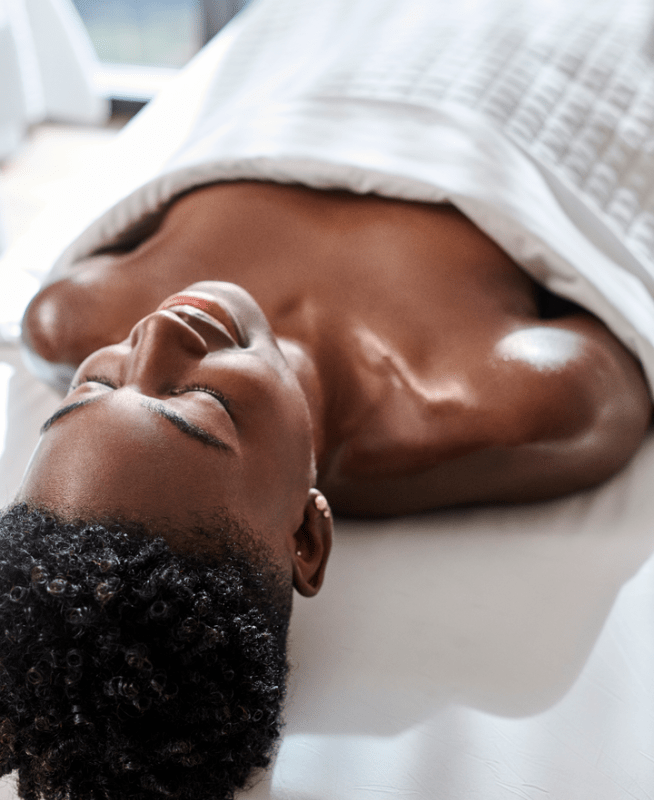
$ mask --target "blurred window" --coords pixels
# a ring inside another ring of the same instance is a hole
[[[72,0],[86,26],[101,61],[114,64],[177,68],[182,66],[236,13],[246,4],[247,0]]]

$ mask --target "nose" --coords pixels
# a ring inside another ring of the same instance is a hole
[[[130,357],[127,362],[127,373],[125,377],[125,383],[149,384],[151,386],[174,382],[176,377],[182,374],[208,354],[209,350],[207,343],[203,337],[178,315],[168,310],[163,310],[152,313],[138,322],[129,335]]]

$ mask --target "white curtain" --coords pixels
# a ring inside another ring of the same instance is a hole
[[[97,59],[87,34],[71,0],[0,0],[0,160],[6,158],[21,140],[28,126],[45,119],[82,123],[100,123],[107,115],[107,101],[99,97],[94,85],[94,75],[97,65]]]

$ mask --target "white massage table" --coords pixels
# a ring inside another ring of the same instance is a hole
[[[291,674],[283,740],[273,769],[241,797],[245,800],[536,800],[652,800],[654,794],[654,440],[651,435],[628,467],[605,486],[560,500],[540,504],[447,511],[382,522],[337,521],[334,547],[323,589],[315,599],[295,598],[290,637]],[[59,236],[69,208],[49,214],[32,240],[0,264],[5,344],[0,346],[0,462],[0,490],[3,502],[10,501],[38,436],[38,427],[59,401],[57,395],[30,375],[21,361],[14,337],[19,311],[45,275],[34,268],[34,249],[52,247],[44,232]],[[227,48],[243,22],[236,20],[215,46]],[[272,2],[264,0],[245,11],[253,15]],[[192,106],[179,84],[172,91]],[[167,130],[164,138],[171,142],[179,132]],[[3,790],[12,797],[9,781]]]

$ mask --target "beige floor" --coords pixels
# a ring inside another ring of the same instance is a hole
[[[23,144],[9,160],[0,165],[0,223],[4,230],[6,241],[10,243],[27,229],[34,218],[51,199],[59,182],[67,177],[90,155],[115,135],[125,122],[125,118],[113,118],[106,127],[75,126],[58,124],[42,124],[33,128]]]

